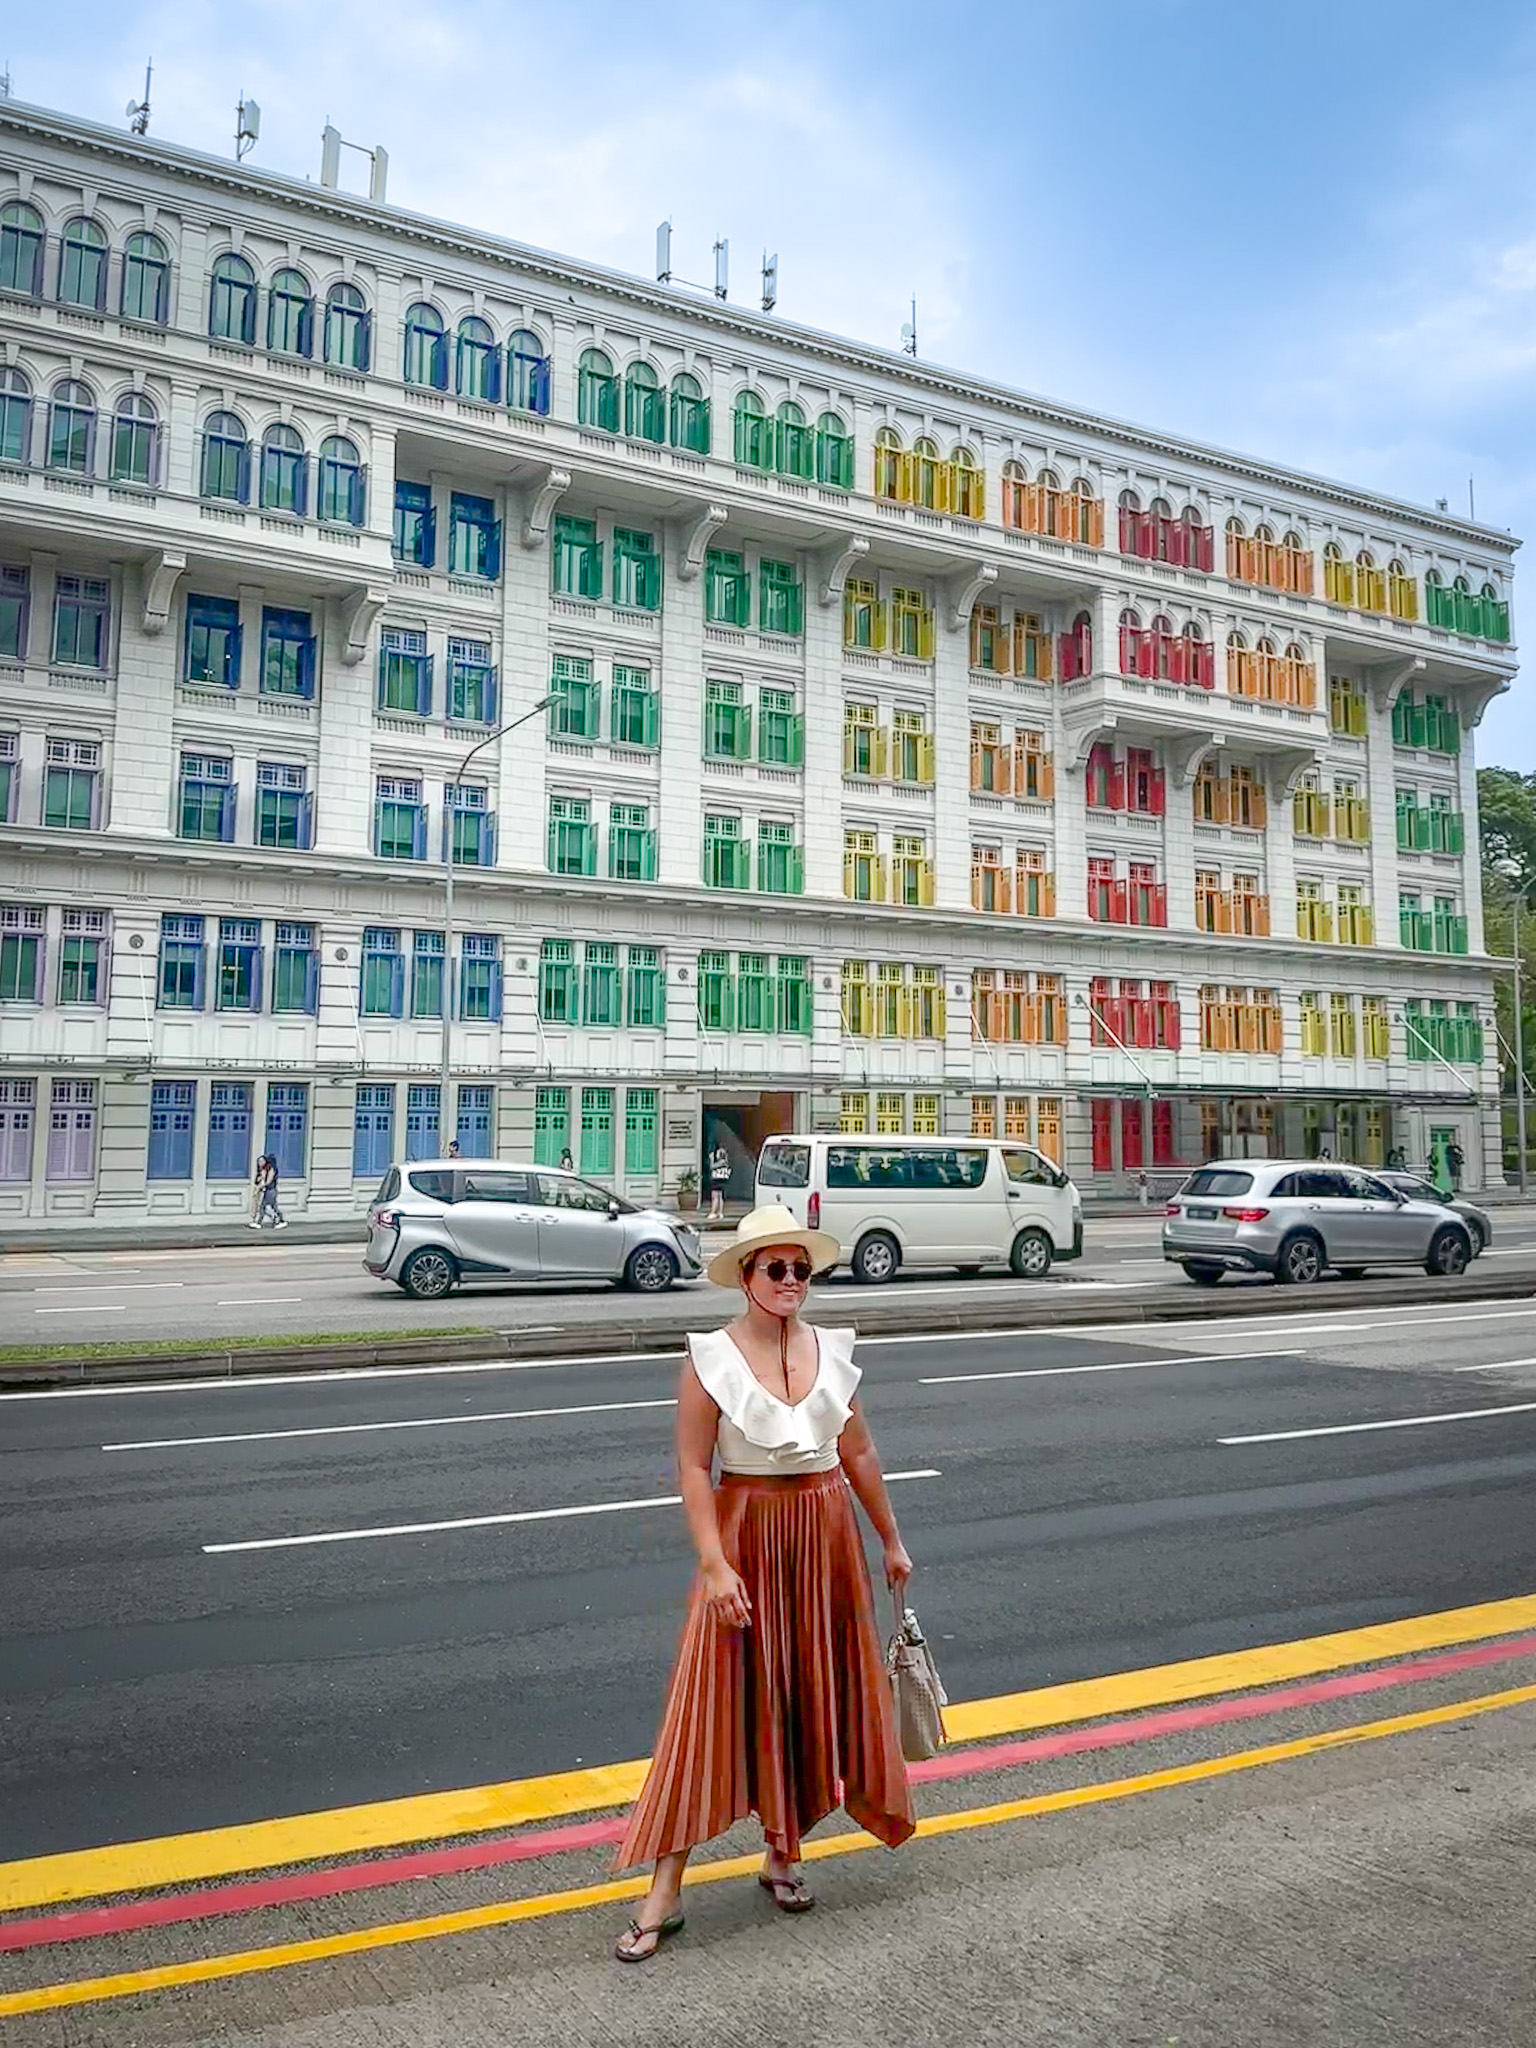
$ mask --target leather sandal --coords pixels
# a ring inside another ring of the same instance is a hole
[[[760,1871],[758,1878],[759,1885],[772,1893],[774,1906],[783,1913],[797,1914],[812,1910],[816,1903],[803,1878],[797,1875],[775,1877]]]
[[[679,1932],[685,1924],[683,1913],[679,1912],[669,1916],[656,1926],[646,1927],[636,1918],[631,1919],[615,1946],[615,1957],[622,1962],[636,1964],[648,1962],[656,1953],[663,1941]],[[652,1945],[641,1953],[637,1944],[649,1937],[654,1937]]]

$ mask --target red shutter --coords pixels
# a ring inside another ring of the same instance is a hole
[[[1116,880],[1110,890],[1110,921],[1121,924],[1128,922],[1127,895],[1127,886],[1124,880]]]
[[[1111,759],[1109,766],[1109,808],[1123,811],[1126,807],[1126,776],[1124,763]]]
[[[1139,529],[1139,516],[1128,507],[1122,506],[1119,510],[1119,549],[1122,554],[1136,554],[1140,552],[1138,545]]]
[[[1140,636],[1137,629],[1123,623],[1119,630],[1120,654],[1120,670],[1123,675],[1132,676],[1138,674],[1138,643]]]
[[[1153,815],[1161,816],[1165,814],[1166,804],[1166,786],[1164,770],[1154,767],[1150,775],[1150,809]]]
[[[1166,1100],[1157,1100],[1153,1102],[1152,1125],[1152,1162],[1155,1167],[1173,1164],[1174,1153],[1173,1134],[1173,1103]]]
[[[1107,1173],[1113,1170],[1112,1101],[1093,1098],[1090,1102],[1092,1145],[1092,1164],[1094,1172]]]
[[[1167,923],[1167,902],[1165,885],[1159,884],[1151,889],[1152,920],[1153,925],[1165,927]]]
[[[1143,1164],[1143,1105],[1140,1101],[1129,1100],[1121,1102],[1121,1146],[1122,1168],[1126,1170],[1139,1169]]]
[[[1179,1050],[1181,1046],[1181,1014],[1178,1000],[1166,1000],[1160,1004],[1162,1042],[1168,1049]]]

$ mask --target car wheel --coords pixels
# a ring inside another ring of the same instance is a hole
[[[854,1279],[865,1284],[881,1284],[893,1278],[900,1264],[899,1248],[893,1238],[882,1232],[874,1232],[860,1240],[854,1251],[850,1264]]]
[[[679,1266],[672,1252],[664,1245],[652,1243],[640,1246],[630,1256],[625,1266],[622,1284],[633,1291],[648,1293],[667,1291],[678,1276]]]
[[[1351,1281],[1358,1281],[1365,1277],[1366,1269],[1356,1266],[1338,1269],[1342,1278]]]
[[[1186,1276],[1197,1285],[1206,1286],[1215,1286],[1221,1281],[1225,1269],[1218,1265],[1186,1263],[1183,1267]]]
[[[1481,1228],[1475,1223],[1468,1223],[1468,1230],[1470,1241],[1470,1258],[1474,1259],[1481,1256],[1486,1246],[1486,1240]]]
[[[406,1293],[417,1300],[433,1300],[442,1298],[452,1291],[458,1280],[457,1266],[450,1255],[434,1247],[423,1247],[412,1253],[402,1268],[399,1284]]]
[[[1447,1227],[1437,1233],[1431,1244],[1426,1262],[1426,1270],[1431,1276],[1452,1277],[1465,1272],[1470,1256],[1468,1243],[1464,1233]]]
[[[1312,1284],[1319,1280],[1324,1269],[1323,1247],[1317,1237],[1302,1232],[1288,1239],[1282,1247],[1277,1264],[1276,1277],[1283,1284]]]
[[[1010,1268],[1015,1276],[1024,1279],[1040,1279],[1048,1274],[1053,1259],[1053,1246],[1048,1236],[1040,1229],[1026,1229],[1014,1239],[1010,1254]]]

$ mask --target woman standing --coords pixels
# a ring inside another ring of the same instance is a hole
[[[264,1154],[258,1157],[253,1176],[249,1223],[249,1228],[260,1229],[264,1199],[265,1177],[268,1164],[268,1155]]]
[[[264,1225],[270,1215],[275,1229],[287,1228],[286,1221],[281,1212],[278,1199],[279,1177],[275,1155],[266,1155],[264,1174],[261,1181],[261,1193],[258,1223]]]
[[[756,1812],[763,1826],[766,1854],[759,1880],[782,1912],[805,1912],[815,1903],[797,1869],[802,1834],[841,1803],[857,1822],[892,1848],[912,1834],[914,1819],[853,1500],[855,1494],[883,1542],[886,1582],[899,1594],[912,1572],[858,1399],[853,1331],[817,1329],[799,1319],[813,1273],[836,1263],[839,1244],[827,1233],[802,1229],[786,1209],[771,1205],[747,1216],[708,1270],[715,1285],[740,1284],[746,1309],[727,1329],[690,1337],[680,1380],[676,1436],[679,1486],[700,1565],[652,1764],[615,1863],[618,1870],[655,1862],[650,1893],[616,1945],[619,1960],[641,1963],[683,1925],[679,1888],[691,1848]],[[710,1475],[717,1453],[722,1473],[717,1490]]]

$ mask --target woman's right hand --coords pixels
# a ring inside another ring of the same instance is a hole
[[[706,1605],[713,1618],[727,1626],[742,1629],[750,1624],[751,1604],[744,1582],[727,1560],[722,1558],[702,1568],[702,1586]]]

